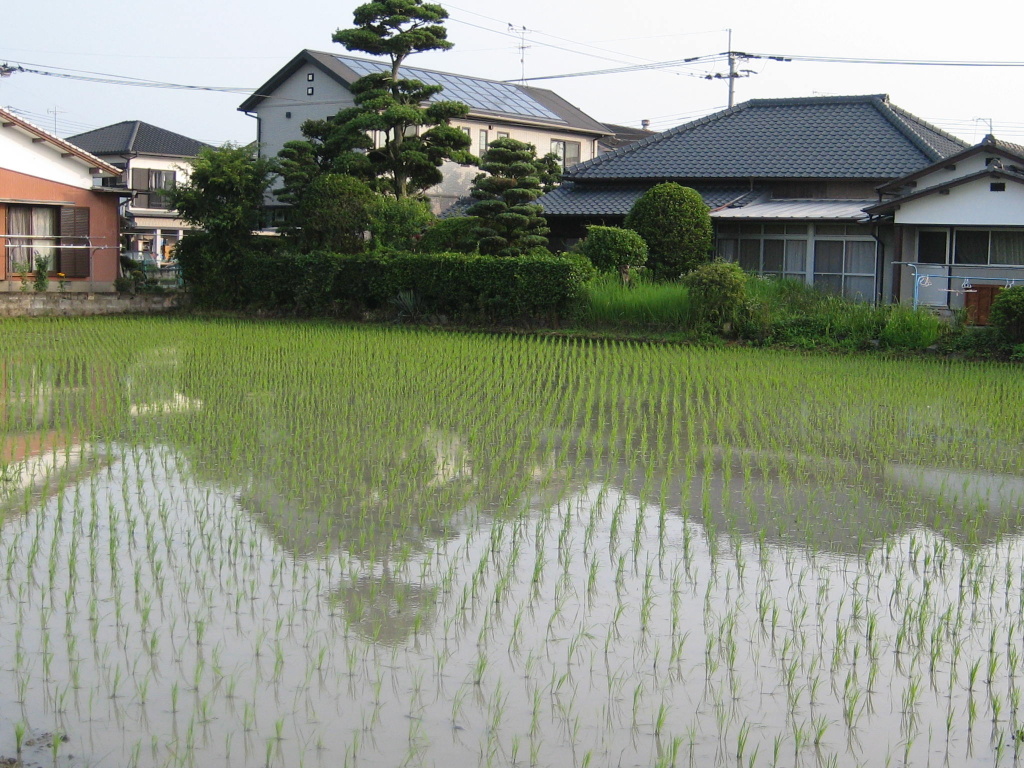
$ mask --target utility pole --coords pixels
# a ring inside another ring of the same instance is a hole
[[[732,30],[727,28],[728,38],[728,62],[729,66],[728,83],[728,108],[732,108],[734,104],[734,85],[736,77],[735,63],[736,61],[732,46]]]

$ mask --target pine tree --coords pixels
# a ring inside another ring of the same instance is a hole
[[[550,231],[542,214],[542,207],[534,202],[541,195],[552,188],[559,176],[560,166],[552,154],[538,160],[534,145],[509,138],[500,138],[491,143],[479,167],[486,173],[476,176],[471,194],[478,201],[466,213],[481,220],[476,232],[481,253],[504,256],[518,256],[535,247],[547,247],[548,241],[545,235]]]

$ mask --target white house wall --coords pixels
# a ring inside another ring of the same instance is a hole
[[[88,189],[93,187],[93,177],[84,161],[62,157],[63,150],[47,142],[33,142],[33,138],[14,127],[0,128],[0,164],[3,168],[27,175],[79,188]]]
[[[468,129],[471,140],[470,151],[479,157],[485,149],[481,145],[480,131],[486,130],[488,144],[499,138],[498,133],[507,133],[509,138],[534,145],[539,158],[552,151],[551,144],[553,140],[580,142],[580,162],[593,159],[598,151],[598,139],[590,135],[557,128],[536,128],[507,123],[495,119],[486,122],[473,120],[453,120],[450,125]],[[442,167],[445,181],[426,190],[425,194],[431,198],[435,212],[441,212],[457,200],[468,195],[474,178],[480,173],[479,167],[465,166],[446,161]]]
[[[951,170],[944,167],[939,167],[931,173],[921,177],[916,182],[916,192],[927,188],[946,183],[959,178],[984,170],[986,166],[986,159],[997,155],[977,154],[955,162],[955,167]]]
[[[327,118],[346,108],[354,105],[353,95],[316,65],[308,64],[301,67],[282,83],[253,110],[259,121],[260,156],[265,157],[275,157],[287,141],[302,140],[301,126],[306,120]],[[313,88],[313,95],[307,95],[307,88]],[[310,73],[315,78],[311,81],[307,78]]]
[[[903,203],[895,213],[895,223],[902,226],[907,224],[941,226],[986,227],[1024,226],[1024,185],[1005,180],[1005,192],[990,191],[990,183],[1003,181],[988,176],[950,189],[947,195],[934,193],[918,199]]]

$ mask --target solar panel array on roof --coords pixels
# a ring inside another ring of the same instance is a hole
[[[461,101],[474,109],[550,120],[565,123],[559,116],[513,85],[412,68],[402,67],[401,72],[403,77],[416,79],[431,85],[441,85],[445,90],[435,100],[447,99]],[[361,76],[389,71],[390,67],[387,63],[338,57],[339,61]]]

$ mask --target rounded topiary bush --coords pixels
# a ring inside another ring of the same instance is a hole
[[[648,266],[658,278],[673,279],[710,261],[713,245],[713,232],[709,209],[697,191],[669,182],[654,186],[638,199],[625,219],[624,226],[637,232],[647,243],[649,250]]]
[[[735,322],[739,317],[747,299],[747,282],[748,276],[737,264],[719,261],[715,261],[698,267],[684,276],[683,282],[689,291],[698,319],[705,322],[718,325]]]
[[[452,252],[469,253],[476,251],[478,239],[475,232],[480,226],[479,218],[467,216],[462,216],[438,220],[429,227],[419,240],[416,250],[423,253],[448,253]]]
[[[629,270],[633,267],[643,267],[648,259],[648,246],[642,237],[633,230],[604,226],[587,226],[587,238],[581,244],[581,251],[597,269],[603,272],[618,271],[622,277],[624,282],[628,282]]]
[[[992,304],[989,317],[990,324],[997,329],[1002,337],[1012,344],[1024,343],[1024,285],[1005,289],[998,293]]]

